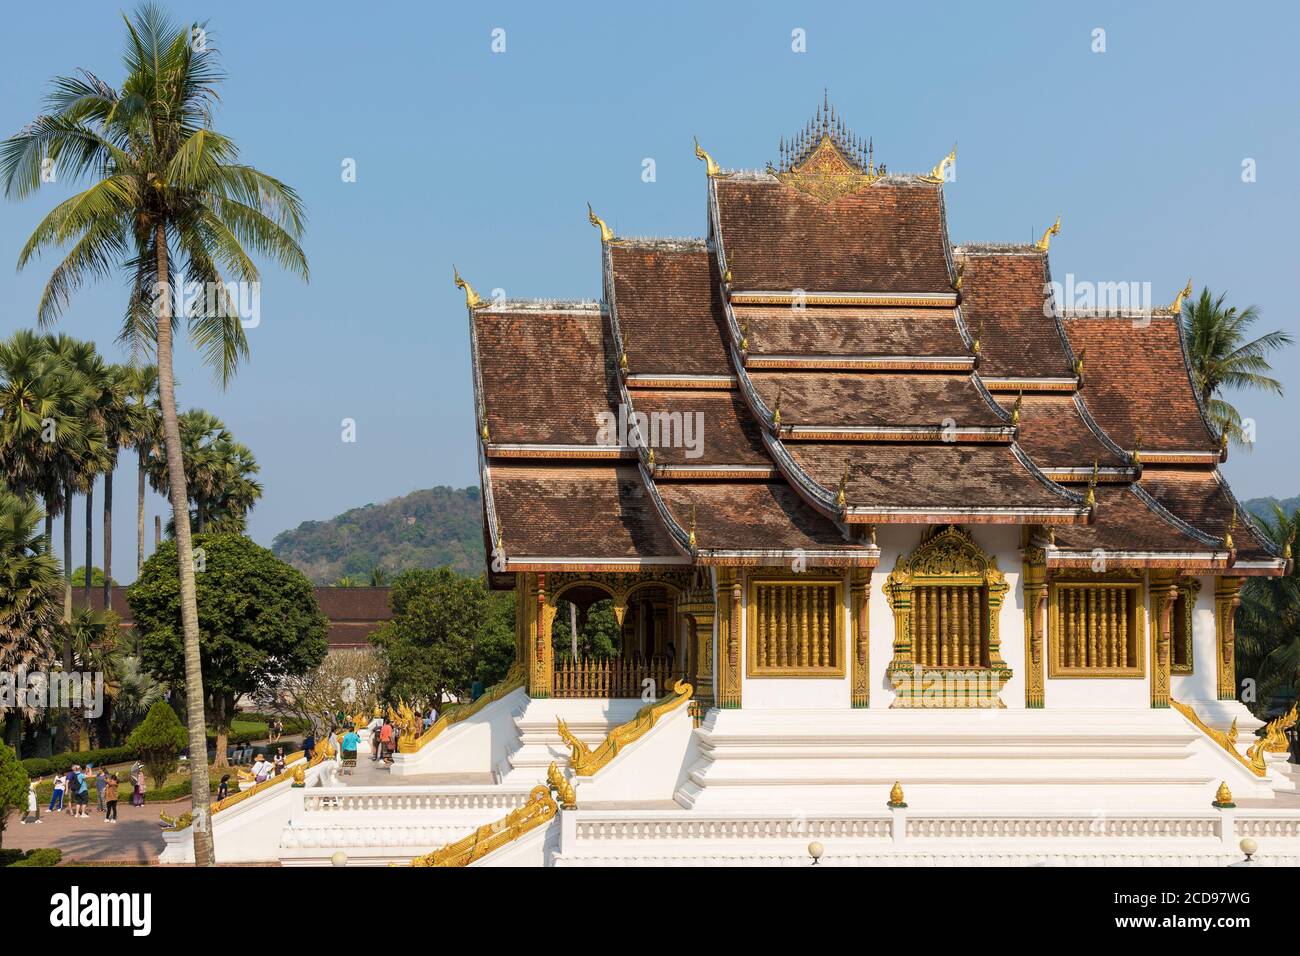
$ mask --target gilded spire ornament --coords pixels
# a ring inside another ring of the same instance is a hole
[[[904,799],[904,792],[900,781],[896,781],[890,791],[889,798],[887,806],[894,809],[906,808],[907,805]]]
[[[1234,808],[1235,806],[1232,792],[1225,781],[1222,781],[1216,792],[1215,798],[1212,805],[1217,808],[1223,809]]]
[[[1143,441],[1143,436],[1140,429],[1135,433],[1134,443],[1134,447],[1131,455],[1131,459],[1134,464],[1141,464],[1142,460],[1142,456],[1141,449]]]
[[[590,224],[599,228],[602,242],[608,242],[614,240],[614,233],[610,230],[605,221],[595,214],[590,203],[588,203],[589,219]]]
[[[1295,532],[1293,529],[1284,543],[1283,554],[1283,558],[1288,561],[1292,560],[1293,552],[1293,545],[1295,537]]]
[[[487,415],[485,406],[480,405],[480,419],[482,423],[480,432],[482,440],[485,444],[489,442],[489,428],[487,422]]]
[[[749,320],[747,316],[741,324],[741,333],[740,348],[742,352],[747,352],[749,347],[748,342]]]
[[[1189,277],[1186,284],[1182,290],[1178,293],[1170,307],[1170,311],[1176,315],[1181,315],[1182,304],[1184,300],[1192,295],[1193,291],[1191,277]]]
[[[692,507],[690,528],[689,535],[689,548],[693,555],[697,551],[696,519],[696,507],[693,503]]]
[[[980,355],[982,347],[982,343],[983,319],[981,318],[980,323],[976,330],[972,345],[972,350],[975,355]]]
[[[1012,409],[1011,422],[1013,426],[1019,426],[1021,419],[1021,410],[1023,402],[1023,389],[1018,390],[1017,397]]]
[[[782,388],[781,383],[778,383],[778,390],[776,396],[773,417],[773,423],[778,432],[781,427],[781,408]]]
[[[479,307],[483,304],[481,298],[468,283],[460,275],[454,264],[453,266],[454,280],[456,287],[464,291],[466,298],[466,304],[469,309],[474,309]]]
[[[628,359],[626,349],[623,349],[620,354],[619,365],[620,372],[626,375],[628,371]]]
[[[708,177],[716,177],[720,171],[720,168],[709,153],[700,146],[698,138],[694,138],[694,148],[696,158],[705,162],[706,166],[706,173]]]
[[[652,471],[655,467],[655,452],[653,447],[648,448],[647,465]]]
[[[1081,379],[1084,373],[1086,349],[1081,348],[1078,353],[1075,359],[1073,368],[1075,375]]]
[[[1059,213],[1056,219],[1052,226],[1048,228],[1040,239],[1036,244],[1036,248],[1044,252],[1049,251],[1051,237],[1059,235],[1061,227],[1061,217]]]
[[[1233,535],[1237,522],[1237,513],[1235,508],[1234,508],[1223,537],[1223,545],[1226,550],[1231,551],[1235,550]]]
[[[846,508],[847,504],[847,487],[849,479],[849,470],[847,462],[839,482],[837,494],[837,506],[842,510]]]

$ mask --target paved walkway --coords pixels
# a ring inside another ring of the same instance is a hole
[[[4,833],[5,849],[30,849],[53,847],[63,850],[63,860],[86,863],[155,863],[164,847],[159,817],[160,811],[174,817],[188,810],[190,802],[187,798],[166,803],[148,803],[141,807],[133,807],[127,802],[118,802],[118,823],[107,823],[91,804],[90,819],[74,819],[67,813],[41,813],[41,823],[20,824],[23,815],[11,812]]]

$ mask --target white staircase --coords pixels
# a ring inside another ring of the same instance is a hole
[[[684,807],[709,810],[745,808],[814,810],[876,807],[884,802],[894,781],[901,781],[912,806],[946,810],[1012,809],[1025,806],[1100,814],[1143,809],[1204,808],[1210,805],[1219,782],[1226,779],[1237,797],[1269,797],[1274,792],[1267,782],[1256,779],[1173,710],[1092,711],[1032,710],[886,710],[768,711],[712,710],[696,733],[701,755],[675,799]]]
[[[551,698],[532,700],[513,718],[518,735],[495,770],[501,784],[519,786],[531,785],[544,781],[549,763],[558,762],[561,767],[568,767],[569,749],[559,735],[557,718],[562,717],[572,733],[586,744],[593,747],[601,743],[614,728],[634,717],[644,703],[638,699],[595,699],[591,700]]]

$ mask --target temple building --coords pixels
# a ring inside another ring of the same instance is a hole
[[[516,662],[505,682],[403,736],[385,788],[352,786],[313,766],[297,796],[283,795],[285,824],[267,808],[241,831],[235,813],[214,816],[218,854],[247,832],[248,860],[272,846],[280,862],[401,862],[436,865],[804,864],[819,852],[839,864],[1058,863],[1186,865],[1230,862],[1241,837],[1258,838],[1268,861],[1300,864],[1300,811],[1285,735],[1297,712],[1264,725],[1240,701],[1232,622],[1244,578],[1287,573],[1290,564],[1235,499],[1219,470],[1229,451],[1197,398],[1178,312],[1190,286],[1163,308],[1079,311],[1055,300],[1048,249],[1060,219],[1035,244],[952,244],[944,200],[956,150],[924,174],[897,174],[825,104],[762,171],[725,170],[697,143],[704,188],[702,238],[645,239],[616,235],[593,210],[604,290],[600,302],[485,300],[457,273],[467,303],[489,584],[516,595]],[[607,642],[579,643],[599,615]]]

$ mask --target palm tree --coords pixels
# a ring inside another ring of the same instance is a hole
[[[66,644],[70,644],[73,650],[74,669],[79,672],[102,674],[106,693],[116,695],[123,656],[117,645],[116,618],[109,612],[98,611],[84,605],[74,610],[70,619],[57,625]],[[83,713],[75,710],[71,714],[78,750],[90,750],[89,724]]]
[[[89,72],[54,79],[47,110],[0,146],[0,171],[8,197],[22,199],[39,188],[51,163],[63,180],[92,180],[90,187],[57,205],[38,226],[19,254],[20,268],[45,249],[72,246],[48,280],[37,309],[41,322],[55,320],[73,292],[88,280],[103,278],[124,266],[131,284],[122,336],[136,351],[151,348],[157,359],[164,448],[169,467],[169,495],[175,519],[186,668],[187,720],[191,755],[206,753],[205,713],[191,536],[184,476],[173,371],[173,283],[182,275],[215,292],[217,309],[191,309],[186,317],[192,339],[224,385],[249,349],[224,279],[253,283],[260,277],[247,249],[269,256],[280,266],[305,278],[309,269],[298,242],[305,220],[298,195],[282,182],[238,161],[236,144],[211,126],[220,75],[213,46],[191,43],[197,25],[176,26],[159,7],[147,3],[126,21],[125,80],[120,92]],[[206,760],[189,760],[195,826],[192,831],[196,864],[213,864],[211,835],[205,823],[209,788]]]
[[[104,610],[111,610],[112,531],[113,480],[121,449],[133,445],[133,411],[129,404],[132,368],[115,364],[110,369],[109,387],[102,395],[96,410],[101,417],[106,438],[105,453],[103,520],[103,580],[102,589]],[[88,545],[86,563],[88,568],[92,566]],[[87,606],[91,602],[87,593]]]
[[[260,470],[251,450],[235,440],[221,420],[202,409],[190,409],[178,417],[187,490],[194,507],[191,523],[194,534],[209,531],[243,533],[246,514],[262,495],[262,486],[252,477]],[[152,484],[158,490],[166,489],[169,478],[166,460],[155,458],[150,464]],[[174,533],[174,527],[169,524],[169,532]]]
[[[1240,673],[1255,678],[1257,707],[1264,711],[1273,695],[1292,693],[1300,682],[1300,578],[1294,565],[1284,577],[1250,577],[1243,586],[1236,649]],[[1289,515],[1274,503],[1272,518],[1261,518],[1260,524],[1276,545],[1286,553],[1291,551],[1300,526],[1300,512]]]
[[[1194,383],[1212,425],[1239,446],[1249,449],[1252,439],[1244,432],[1240,412],[1220,395],[1223,388],[1252,388],[1283,395],[1282,383],[1266,374],[1272,370],[1266,357],[1269,353],[1292,343],[1291,335],[1282,331],[1275,331],[1248,341],[1247,330],[1259,317],[1258,309],[1252,305],[1240,311],[1234,306],[1225,306],[1226,292],[1214,297],[1208,288],[1203,288],[1199,296],[1184,303],[1181,319],[1190,358]]]
[[[33,502],[0,485],[0,669],[9,673],[46,668],[55,655],[55,631],[60,616],[59,595],[61,581],[58,564],[49,551],[47,540],[41,531],[41,509]],[[18,706],[9,722],[11,745],[20,750],[24,710]]]
[[[128,431],[130,443],[137,452],[137,576],[141,570],[144,562],[145,540],[145,513],[147,462],[159,454],[161,439],[161,416],[158,399],[158,370],[156,364],[129,365],[126,375],[126,387],[128,395]]]

